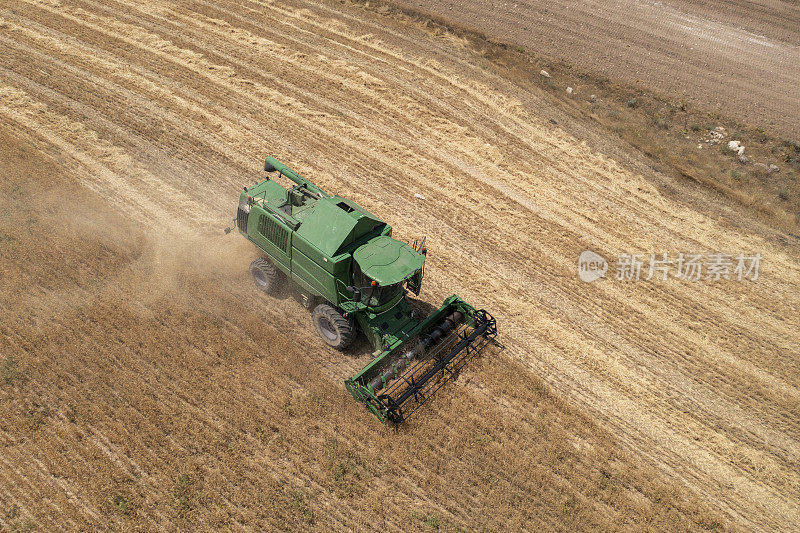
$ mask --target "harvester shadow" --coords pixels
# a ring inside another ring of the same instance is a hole
[[[294,291],[289,287],[285,285],[281,285],[275,289],[275,291],[270,293],[270,296],[277,300],[282,301],[289,299],[293,299],[302,305],[302,302],[300,298],[299,294]]]
[[[438,307],[433,305],[426,301],[414,298],[407,296],[407,300],[411,308],[419,313],[420,317],[423,318],[428,316],[437,310],[438,310]]]
[[[366,336],[360,331],[352,345],[347,350],[345,354],[355,359],[359,359],[363,357],[371,356],[373,353],[373,349]]]

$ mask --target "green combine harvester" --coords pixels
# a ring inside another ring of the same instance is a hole
[[[265,163],[265,171],[278,173],[296,184],[288,190],[270,178],[244,190],[240,195],[235,226],[265,255],[251,263],[250,271],[258,288],[267,293],[275,293],[288,284],[306,308],[312,309],[313,323],[322,339],[337,350],[345,350],[361,330],[376,351],[374,360],[344,384],[350,394],[381,419],[396,423],[404,421],[497,335],[495,319],[484,310],[477,310],[455,295],[448,297],[439,309],[425,317],[410,305],[406,296],[407,290],[417,296],[421,289],[426,253],[424,239],[413,247],[392,238],[389,225],[350,200],[328,194],[270,156]]]

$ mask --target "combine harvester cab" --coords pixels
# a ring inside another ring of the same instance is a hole
[[[257,287],[270,293],[287,281],[306,307],[314,309],[312,316],[316,329],[324,341],[342,351],[351,344],[358,330],[364,333],[375,351],[373,361],[344,384],[352,396],[382,420],[399,423],[408,418],[445,383],[450,380],[497,335],[495,319],[484,310],[477,310],[456,295],[447,298],[439,309],[424,318],[408,304],[407,293],[420,294],[427,250],[423,242],[413,247],[392,238],[389,225],[351,201],[328,194],[270,156],[265,163],[266,172],[277,172],[297,184],[289,190],[269,178],[241,192],[236,221],[238,230],[261,250],[265,257],[252,262],[250,269]]]

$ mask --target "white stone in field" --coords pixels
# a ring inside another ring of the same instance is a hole
[[[735,152],[740,156],[743,156],[745,149],[744,145],[742,145],[739,141],[733,140],[728,142],[728,147],[729,149]]]
[[[567,93],[571,95],[574,91],[572,87],[567,87],[566,90]]]
[[[550,78],[551,77],[549,73],[547,71],[543,70],[541,70],[540,73],[540,75],[546,78]]]

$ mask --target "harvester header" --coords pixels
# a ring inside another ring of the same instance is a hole
[[[374,359],[360,372],[345,382],[346,389],[380,419],[399,423],[416,411],[432,394],[453,377],[496,336],[495,319],[484,310],[477,310],[455,295],[447,298],[441,307],[426,317],[410,305],[407,293],[420,294],[427,250],[422,242],[413,246],[393,239],[391,226],[352,201],[327,193],[274,158],[267,157],[264,171],[284,176],[297,185],[288,189],[269,178],[240,192],[236,221],[237,229],[260,250],[263,256],[251,263],[250,270],[257,287],[268,294],[288,286],[311,312],[315,328],[326,343],[339,350],[346,350],[361,331],[374,349]]]

